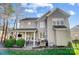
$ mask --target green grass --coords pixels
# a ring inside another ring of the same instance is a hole
[[[74,50],[72,49],[45,49],[43,50],[10,50],[8,51],[10,55],[75,55]]]
[[[70,49],[66,49],[68,48],[64,49],[66,48],[60,49],[62,48],[58,49],[50,49],[38,50],[10,50],[8,51],[10,55],[79,55],[79,43],[76,44],[76,46],[73,42],[72,44],[72,48]]]

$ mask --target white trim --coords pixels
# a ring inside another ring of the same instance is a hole
[[[43,22],[40,22],[40,28],[45,28],[45,22],[41,21]]]
[[[16,34],[16,41],[18,38],[18,31]]]
[[[13,32],[36,32],[36,30],[12,30],[14,31],[10,31]]]
[[[25,34],[25,42],[24,47],[26,47],[26,31]]]
[[[34,31],[34,36],[33,43],[33,47],[35,47],[35,33]]]
[[[56,30],[69,30],[66,28],[53,28]]]

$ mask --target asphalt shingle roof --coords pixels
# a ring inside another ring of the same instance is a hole
[[[23,18],[25,19],[21,19],[21,21],[24,20],[37,20],[39,18]]]
[[[72,29],[71,27],[71,31],[74,31],[79,32],[79,25],[74,26]]]

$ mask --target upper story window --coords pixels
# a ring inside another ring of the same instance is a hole
[[[56,21],[53,21],[53,24],[56,24]]]
[[[40,28],[45,28],[45,23],[44,22],[40,22]]]
[[[57,20],[56,23],[57,21],[57,25],[60,25],[60,21]]]
[[[53,21],[53,25],[64,25],[64,21],[59,21],[61,20],[57,21]]]
[[[18,21],[17,26],[17,28],[20,28],[20,23]]]
[[[61,21],[61,25],[64,25],[64,21]]]
[[[31,22],[26,23],[29,25],[31,25]]]
[[[53,25],[64,25],[64,20],[62,19],[53,19],[52,21]]]

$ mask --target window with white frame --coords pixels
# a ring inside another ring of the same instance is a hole
[[[56,21],[57,25],[60,25],[60,21],[58,20]]]
[[[31,22],[26,23],[29,25],[31,25]]]
[[[53,25],[56,25],[56,21],[53,21]]]
[[[45,38],[45,32],[40,32],[40,38],[43,39]]]
[[[45,22],[40,22],[40,28],[45,28]]]
[[[61,25],[64,25],[64,21],[62,19],[61,21]]]
[[[64,25],[64,20],[62,19],[53,19],[52,21],[53,25]]]
[[[17,28],[20,28],[20,23],[18,21],[17,26]]]

